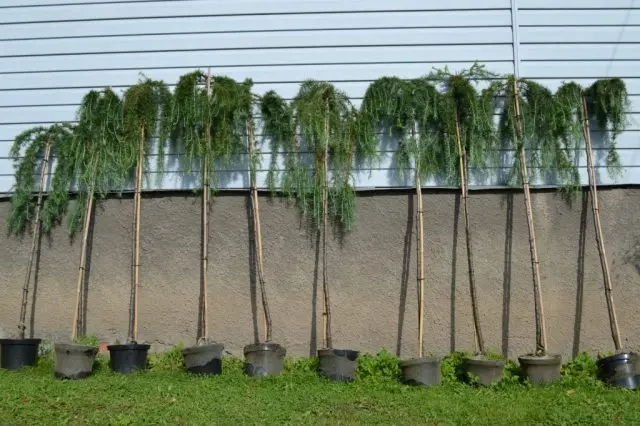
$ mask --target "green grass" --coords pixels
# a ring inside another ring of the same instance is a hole
[[[110,372],[103,359],[98,363],[95,375],[83,381],[61,381],[53,378],[51,359],[45,356],[38,367],[15,372],[0,371],[0,425],[72,424],[103,424],[134,425],[159,424],[232,425],[268,424],[273,425],[338,424],[477,425],[589,425],[640,424],[640,393],[606,387],[591,377],[565,377],[556,385],[536,388],[519,383],[512,376],[506,383],[489,388],[479,388],[447,380],[443,385],[428,389],[419,389],[403,385],[378,373],[372,361],[359,371],[363,377],[350,384],[330,382],[317,376],[314,361],[304,360],[287,364],[287,370],[282,376],[270,378],[252,378],[243,376],[239,360],[225,360],[223,376],[214,377],[193,377],[181,371],[180,364],[171,353],[153,361],[154,370],[130,375],[121,375]],[[382,357],[384,366],[393,376],[398,372],[390,366],[390,359]]]

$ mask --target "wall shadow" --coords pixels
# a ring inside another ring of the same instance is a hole
[[[455,196],[454,217],[453,230],[452,253],[451,273],[450,298],[450,322],[451,326],[450,335],[450,352],[452,353],[456,351],[456,288],[457,266],[457,250],[459,227],[460,205],[461,201],[459,192]]]
[[[249,287],[252,318],[253,333],[254,342],[259,343],[260,339],[259,335],[258,322],[257,289],[257,245],[254,237],[255,233],[255,226],[254,217],[251,204],[251,197],[250,195],[246,197],[246,208],[248,223],[249,268]]]
[[[506,214],[505,235],[504,246],[503,269],[503,297],[502,322],[501,351],[503,356],[507,357],[509,350],[509,331],[510,311],[511,291],[512,269],[512,256],[513,234],[513,211],[514,197],[512,192],[505,195],[506,201]]]
[[[399,307],[398,320],[398,327],[396,349],[396,356],[400,357],[402,348],[402,342],[406,305],[407,292],[410,273],[411,256],[413,236],[414,216],[414,198],[413,194],[408,194],[406,229],[404,239],[401,282]]]
[[[314,269],[312,287],[311,316],[310,341],[309,354],[310,358],[316,356],[317,348],[317,307],[318,291],[319,269],[320,253],[321,231],[317,229],[316,233],[315,250]]]
[[[578,355],[580,348],[581,329],[583,313],[584,285],[585,248],[586,242],[586,233],[588,210],[589,197],[590,195],[588,190],[582,190],[581,211],[578,247],[577,268],[576,306],[575,311],[573,344],[572,347],[572,356],[575,357]]]

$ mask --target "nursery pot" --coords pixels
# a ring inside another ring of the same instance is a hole
[[[0,368],[11,370],[15,370],[27,366],[35,366],[37,361],[39,344],[41,343],[41,339],[0,339]]]
[[[440,358],[424,357],[423,358],[419,358],[402,361],[400,363],[400,367],[402,371],[403,379],[404,383],[411,385],[421,386],[426,387],[441,384]]]
[[[524,377],[529,379],[530,383],[534,385],[547,384],[554,382],[560,378],[561,365],[562,359],[560,355],[554,354],[541,356],[531,355],[525,355],[518,358],[521,368]]]
[[[463,366],[466,375],[472,375],[478,378],[478,382],[480,385],[487,386],[502,380],[504,373],[504,368],[505,362],[502,360],[494,360],[480,357],[466,359]]]
[[[62,379],[81,379],[86,378],[91,375],[94,363],[98,350],[97,346],[71,344],[57,344],[54,345],[55,355],[55,364],[54,377]]]
[[[616,354],[605,358],[599,359],[596,363],[599,378],[610,386],[625,388],[633,390],[640,387],[640,358],[634,352]]]
[[[250,376],[267,376],[278,375],[283,370],[284,358],[286,354],[286,349],[277,343],[257,343],[244,346],[245,361],[244,366],[245,373]]]
[[[213,343],[215,344],[209,344],[190,347],[183,350],[183,353],[186,370],[191,373],[210,375],[218,375],[222,373],[222,365],[221,358],[224,347],[222,344]]]
[[[133,344],[110,345],[107,347],[110,353],[110,364],[112,371],[122,373],[130,373],[139,370],[144,370],[147,366],[147,356],[150,345],[131,343]]]
[[[324,377],[328,378],[335,381],[352,381],[355,377],[357,365],[357,359],[359,352],[354,350],[332,349],[321,349],[317,351],[319,359],[319,374]]]

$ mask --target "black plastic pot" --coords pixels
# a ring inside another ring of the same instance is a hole
[[[277,343],[258,343],[256,344],[250,344],[244,347],[244,353],[245,357],[244,370],[247,375],[252,376],[271,376],[280,374],[283,368],[286,349]]]
[[[335,381],[350,381],[354,380],[357,366],[357,359],[359,352],[354,350],[332,349],[322,349],[317,351],[319,359],[319,374],[324,377],[328,378]]]
[[[599,379],[611,386],[625,388],[633,390],[640,387],[640,357],[634,353],[631,352],[627,353],[620,353],[615,355],[600,359],[596,363]]]
[[[222,363],[221,358],[224,347],[222,344],[205,344],[207,345],[202,345],[185,348],[183,351],[184,360],[187,371],[195,374],[214,375],[218,375],[222,373]]]
[[[562,359],[560,355],[554,354],[550,355],[539,356],[533,355],[525,355],[518,358],[524,378],[529,379],[530,383],[534,385],[547,384],[557,381],[560,377]]]
[[[83,379],[89,377],[92,372],[95,359],[99,348],[96,346],[69,344],[54,344],[55,356],[55,364],[54,377],[62,379]]]
[[[0,339],[0,368],[10,370],[14,370],[29,366],[35,366],[37,361],[39,344],[41,343],[41,339]]]
[[[487,386],[498,382],[502,380],[504,375],[504,368],[505,362],[502,360],[493,360],[480,357],[475,357],[466,359],[463,366],[467,378],[470,375],[476,377],[480,385]]]
[[[107,347],[110,353],[110,364],[112,371],[122,373],[129,373],[147,368],[147,356],[150,345],[144,344],[124,344],[120,345],[110,345]]]
[[[400,367],[402,371],[403,379],[404,383],[411,385],[427,387],[441,384],[440,359],[438,358],[424,357],[423,358],[419,358],[402,361],[400,363]]]

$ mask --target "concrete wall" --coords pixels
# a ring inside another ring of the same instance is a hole
[[[334,346],[374,351],[384,348],[408,357],[416,353],[417,322],[414,199],[410,192],[362,193],[358,201],[358,222],[342,244],[332,238],[328,252],[334,328]],[[612,351],[611,340],[589,204],[578,196],[571,209],[555,192],[536,192],[533,197],[550,350],[568,356],[578,351]],[[189,193],[144,198],[143,207],[140,312],[140,338],[161,347],[168,344],[195,342],[199,287],[199,199]],[[535,332],[528,243],[523,201],[521,193],[473,193],[470,204],[482,323],[489,347],[515,355],[533,350]],[[315,239],[300,222],[296,210],[264,198],[261,205],[267,281],[276,340],[287,346],[291,355],[309,355],[322,343],[321,300],[322,270]],[[469,301],[463,221],[458,213],[458,198],[454,192],[425,191],[426,280],[425,350],[441,355],[454,350],[473,350],[474,343]],[[211,220],[209,320],[212,337],[224,343],[230,352],[240,355],[242,346],[252,341],[262,319],[256,315],[255,278],[250,268],[247,199],[243,194],[222,194],[215,199]],[[106,340],[123,339],[127,331],[131,254],[132,199],[101,202],[96,211],[88,284],[87,331]],[[604,189],[601,193],[603,227],[607,245],[621,330],[629,347],[639,349],[640,293],[640,216],[634,214],[640,204],[640,189]],[[63,339],[69,335],[75,297],[80,239],[71,244],[62,228],[43,241],[39,264],[34,324],[36,336]],[[29,235],[21,239],[3,236],[0,245],[0,327],[13,332],[18,317],[20,296],[30,245]],[[0,216],[7,217],[8,202],[0,202]]]

